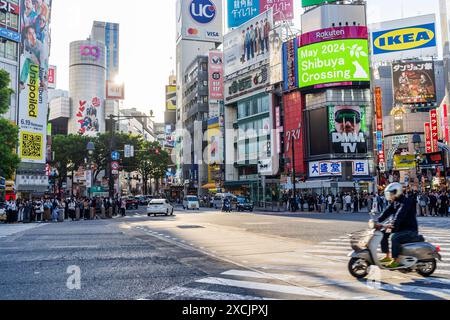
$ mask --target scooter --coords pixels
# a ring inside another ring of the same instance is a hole
[[[377,224],[374,219],[376,214],[371,211],[371,219],[369,222],[369,230],[349,235],[351,239],[351,246],[354,251],[348,255],[351,259],[348,265],[348,269],[351,275],[358,279],[362,279],[368,276],[370,271],[370,266],[377,266],[380,270],[398,271],[405,273],[415,272],[424,277],[430,277],[435,271],[437,267],[437,260],[442,262],[442,258],[440,254],[441,249],[425,241],[424,237],[420,236],[414,241],[402,245],[400,257],[402,266],[394,269],[388,268],[380,262],[377,253],[384,236],[384,232],[390,233],[389,222],[382,224]]]
[[[228,213],[232,211],[231,207],[231,203],[227,202],[224,202],[222,208],[222,212],[228,212]]]

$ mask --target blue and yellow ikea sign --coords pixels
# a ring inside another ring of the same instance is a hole
[[[374,32],[372,40],[373,44],[373,55],[391,53],[402,51],[413,50],[434,47],[436,46],[436,32],[435,23],[429,23],[431,24],[426,24],[409,27],[376,32]]]

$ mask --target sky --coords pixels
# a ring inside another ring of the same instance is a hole
[[[176,31],[175,8],[175,0],[165,0],[161,1],[151,0],[78,0],[74,1],[60,0],[53,0],[53,6],[51,26],[52,34],[52,43],[50,63],[58,67],[57,84],[58,89],[69,90],[69,44],[73,41],[86,39],[90,34],[93,20],[120,23],[120,74],[126,85],[126,99],[123,107],[134,108],[147,113],[152,109],[155,113],[157,122],[163,122],[165,105],[165,86],[171,73],[175,70],[175,35]],[[439,0],[368,0],[368,22],[371,23],[438,12]],[[299,26],[301,13],[300,0],[294,0],[296,16],[294,23]]]

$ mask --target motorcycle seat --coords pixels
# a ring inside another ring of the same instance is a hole
[[[419,236],[412,240],[408,241],[408,243],[415,243],[426,242],[425,238],[421,235],[419,235]]]

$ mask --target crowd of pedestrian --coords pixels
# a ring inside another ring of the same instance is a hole
[[[377,212],[382,212],[387,205],[386,201],[383,194],[349,192],[350,193],[341,193],[337,195],[332,194],[298,193],[295,198],[291,193],[285,193],[283,196],[283,201],[285,204],[287,211],[317,212],[342,213],[340,212],[355,213],[365,211],[369,212],[375,209]]]
[[[440,191],[442,192],[435,191],[427,192],[414,195],[417,202],[418,212],[420,216],[426,217],[430,216],[431,217],[449,217],[450,206],[449,195],[448,191]]]
[[[63,222],[67,220],[75,221],[84,220],[92,220],[115,216],[119,215],[126,216],[127,204],[125,198],[120,198],[94,197],[90,198],[86,197],[74,197],[63,199],[56,197],[46,197],[44,198],[35,198],[32,200],[11,199],[5,202],[6,218],[6,223],[20,223]]]

